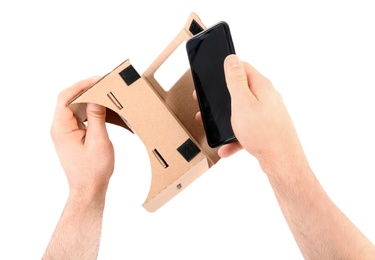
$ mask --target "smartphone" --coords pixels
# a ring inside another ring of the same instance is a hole
[[[230,54],[235,54],[235,52],[229,27],[227,23],[222,21],[203,31],[190,38],[186,43],[186,47],[192,75],[204,127],[207,138],[207,142],[210,147],[214,148],[236,140],[231,124],[231,98],[226,84],[224,70],[224,60]]]

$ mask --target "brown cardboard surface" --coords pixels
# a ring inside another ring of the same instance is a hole
[[[169,91],[165,91],[154,78],[155,72],[172,53],[177,47],[192,36],[189,27],[194,19],[201,27],[205,28],[196,14],[192,13],[184,27],[177,36],[141,76],[133,84],[127,85],[119,73],[131,65],[130,60],[126,60],[94,85],[71,101],[70,107],[79,120],[86,121],[86,103],[96,103],[108,108],[106,121],[126,128],[136,134],[142,141],[146,147],[151,164],[152,176],[150,191],[143,205],[150,212],[155,211],[176,195],[218,161],[217,150],[209,147],[207,143],[203,127],[195,121],[195,115],[199,110],[197,102],[193,100],[192,95],[194,88],[190,70],[183,75]],[[176,149],[189,139],[200,149],[199,153],[188,162]]]

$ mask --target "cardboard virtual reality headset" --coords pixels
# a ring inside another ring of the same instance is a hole
[[[195,115],[199,110],[199,106],[192,96],[194,85],[190,70],[185,72],[169,91],[165,91],[153,75],[177,48],[181,44],[206,28],[195,13],[191,13],[186,24],[174,39],[156,59],[143,74],[139,74],[128,59],[106,75],[94,85],[77,96],[70,102],[69,106],[77,118],[82,122],[86,121],[86,103],[93,103],[99,104],[107,108],[106,122],[118,125],[130,131],[138,136],[145,146],[150,160],[152,173],[151,186],[143,207],[150,212],[154,212],[166,203],[219,161],[217,150],[208,146],[203,126],[195,122]]]

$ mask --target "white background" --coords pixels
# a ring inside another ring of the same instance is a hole
[[[28,1],[2,1],[0,5],[0,85],[1,89],[0,182],[0,259],[40,259],[63,209],[68,193],[67,182],[54,150],[49,132],[57,96],[61,90],[86,77],[106,74],[128,57],[139,73],[143,72],[182,28],[191,12],[196,12],[207,27],[223,19],[230,25],[237,54],[269,78],[282,95],[291,115],[312,168],[326,191],[343,212],[374,242],[375,238],[375,136],[375,91],[375,9],[372,1],[264,1],[221,0],[207,1],[186,0],[182,1]],[[266,177],[253,157],[243,152],[221,161],[155,213],[149,213],[141,206],[148,193],[151,176],[148,158],[143,145],[138,137],[119,127],[107,125],[116,153],[116,166],[107,195],[99,259],[303,259],[285,222]],[[185,55],[176,60],[175,68],[187,64]],[[166,75],[180,75],[171,68]]]

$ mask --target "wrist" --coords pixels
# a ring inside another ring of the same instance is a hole
[[[266,174],[270,180],[275,179],[285,178],[289,178],[296,174],[300,174],[303,172],[309,171],[310,167],[307,160],[301,145],[298,145],[294,147],[283,151],[276,154],[264,154],[258,158],[260,165],[262,169]]]
[[[70,189],[69,198],[70,201],[76,202],[83,205],[87,204],[104,204],[107,188],[107,186],[104,187],[92,189],[88,188],[72,188]]]

